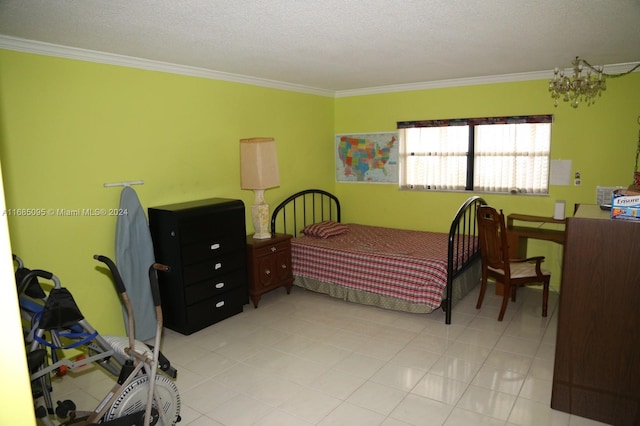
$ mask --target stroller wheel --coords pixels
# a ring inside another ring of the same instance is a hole
[[[56,415],[60,418],[66,419],[65,418],[69,417],[69,413],[74,411],[76,410],[76,406],[74,402],[70,400],[66,400],[62,401],[57,401],[57,406],[55,410]]]

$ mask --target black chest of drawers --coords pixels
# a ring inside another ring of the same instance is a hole
[[[183,334],[190,334],[243,311],[243,305],[248,303],[248,291],[246,261],[245,209],[241,200],[215,198],[148,208],[148,214],[156,261],[170,266],[171,271],[159,274],[164,326]]]

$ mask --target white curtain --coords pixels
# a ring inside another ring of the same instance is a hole
[[[419,127],[399,129],[400,149],[400,155],[404,160],[400,172],[400,187],[407,189],[460,190],[465,190],[469,127],[465,126],[446,126],[444,127]]]
[[[548,193],[548,185],[551,123],[522,123],[520,124],[497,124],[476,126],[475,145],[474,190],[492,192]]]
[[[401,189],[428,190],[465,190],[467,178],[467,165],[473,160],[473,191],[485,192],[548,193],[548,184],[551,122],[535,122],[531,123],[521,122],[513,124],[482,124],[468,125],[463,125],[420,126],[399,128],[400,150],[400,185]],[[474,158],[469,160],[469,130],[474,128],[473,142]]]

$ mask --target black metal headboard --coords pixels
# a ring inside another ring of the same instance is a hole
[[[297,236],[301,229],[307,225],[329,220],[339,222],[341,221],[341,213],[340,204],[338,198],[332,194],[326,191],[317,189],[309,189],[298,192],[292,195],[280,203],[273,211],[271,218],[271,233],[285,233]]]

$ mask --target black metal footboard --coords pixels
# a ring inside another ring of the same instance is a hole
[[[471,265],[480,258],[480,248],[478,240],[477,213],[479,206],[488,204],[480,197],[474,196],[465,201],[456,214],[452,222],[449,234],[446,298],[442,303],[442,307],[446,314],[446,324],[451,324],[451,316],[453,301],[453,283],[456,277],[460,275]]]

